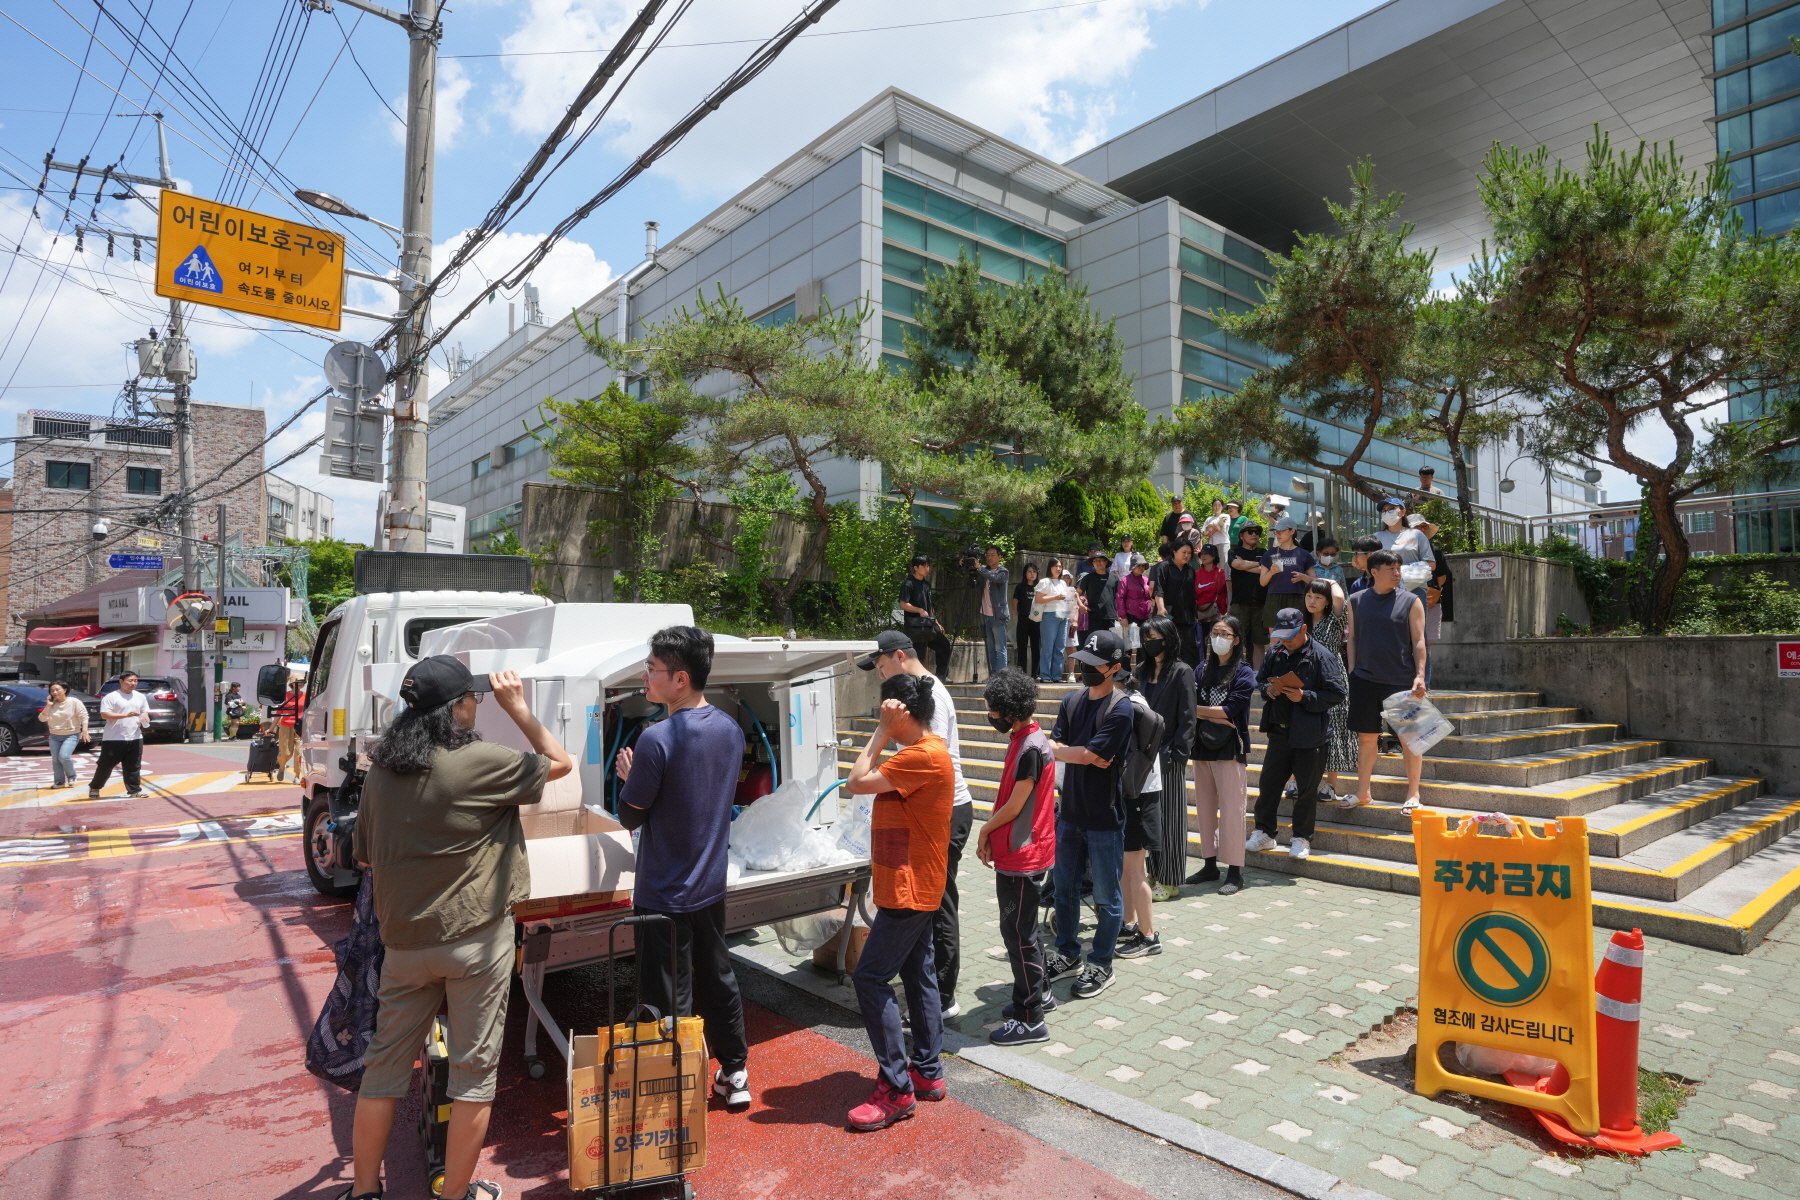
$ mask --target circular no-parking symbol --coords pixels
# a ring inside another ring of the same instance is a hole
[[[1532,924],[1511,913],[1491,912],[1472,917],[1459,931],[1454,946],[1455,968],[1465,986],[1482,999],[1498,1007],[1513,1007],[1530,1001],[1540,993],[1549,979],[1551,958],[1547,942]]]

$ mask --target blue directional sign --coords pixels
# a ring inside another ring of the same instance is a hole
[[[108,567],[117,570],[155,570],[159,571],[164,569],[164,560],[163,556],[124,553],[108,555]]]

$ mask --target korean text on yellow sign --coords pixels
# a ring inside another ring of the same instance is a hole
[[[1448,1089],[1555,1112],[1580,1133],[1598,1131],[1590,876],[1586,819],[1566,817],[1537,829],[1516,819],[1509,834],[1500,822],[1459,821],[1421,809],[1412,818],[1421,892],[1419,1011],[1416,1086],[1426,1096]],[[1569,1086],[1554,1096],[1457,1073],[1440,1062],[1439,1049],[1450,1041],[1553,1059],[1568,1070]]]
[[[165,190],[161,194],[156,262],[156,295],[335,331],[341,328],[344,281],[343,244],[335,232]]]

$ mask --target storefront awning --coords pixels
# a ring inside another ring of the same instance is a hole
[[[27,644],[41,646],[57,646],[80,639],[86,639],[102,632],[102,627],[96,623],[64,626],[49,626],[39,627],[30,631],[27,638]]]
[[[154,639],[154,633],[138,630],[103,633],[63,643],[54,647],[51,654],[59,656],[91,654],[104,650],[122,649],[128,646],[146,644]]]

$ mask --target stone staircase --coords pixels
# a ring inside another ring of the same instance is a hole
[[[1642,928],[1647,934],[1731,953],[1746,953],[1763,939],[1800,898],[1800,796],[1765,794],[1763,780],[1716,773],[1709,760],[1671,756],[1660,741],[1630,738],[1619,726],[1582,721],[1579,710],[1546,704],[1536,692],[1432,692],[1431,699],[1457,727],[1425,760],[1420,794],[1425,806],[1446,815],[1469,817],[1496,811],[1536,820],[1579,815],[1588,819],[1595,923],[1606,928]],[[1410,818],[1398,808],[1407,790],[1401,757],[1383,754],[1377,763],[1372,805],[1349,811],[1321,805],[1310,858],[1296,861],[1283,848],[1249,855],[1252,866],[1352,885],[1418,894],[1419,886]],[[992,811],[1004,758],[1006,740],[989,726],[978,685],[951,685],[957,706],[963,768],[980,815]],[[872,717],[841,720],[840,768],[846,771],[874,727]],[[1259,783],[1264,736],[1255,730],[1260,710],[1253,710],[1249,787],[1253,806]],[[1069,685],[1042,685],[1038,711],[1047,729]],[[1288,842],[1290,802],[1283,800],[1279,841]],[[1198,853],[1198,832],[1191,834],[1190,862]],[[1346,775],[1340,787],[1353,791],[1354,778]],[[1199,828],[1190,805],[1190,830]]]

